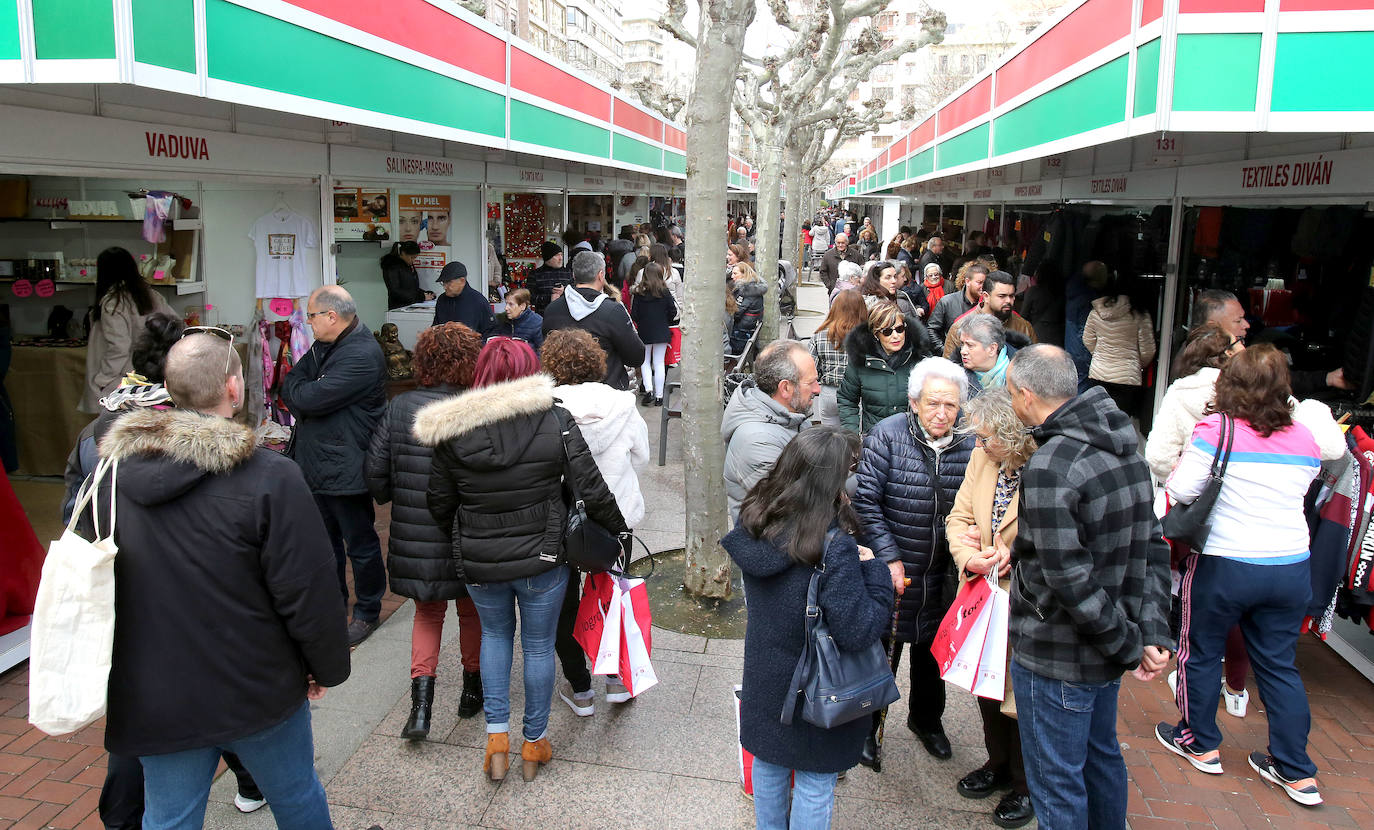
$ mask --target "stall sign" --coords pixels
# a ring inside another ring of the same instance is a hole
[[[636,194],[647,193],[649,190],[649,184],[646,180],[625,179],[621,179],[619,185],[619,190]]]
[[[32,282],[26,279],[15,280],[11,287],[11,290],[14,296],[21,298],[32,296],[34,290]]]
[[[327,122],[325,134],[327,142],[332,144],[339,143],[353,143],[356,139],[356,126],[349,122],[332,120]]]
[[[570,186],[575,186],[581,188],[603,189],[608,193],[615,187],[615,179],[611,178],[596,176],[581,176],[569,181]]]
[[[336,145],[330,147],[330,170],[336,178],[360,180],[392,180],[401,179],[415,181],[466,182],[477,183],[483,181],[484,165],[480,162],[458,159],[407,154]]]
[[[158,131],[146,130],[144,133],[148,157],[154,157],[210,161],[209,143],[205,137],[186,134],[176,134]]]
[[[519,167],[490,163],[486,167],[486,180],[489,184],[506,186],[510,192],[520,192],[525,190],[562,189],[568,185],[568,175],[561,171],[539,168]]]
[[[48,277],[37,282],[33,290],[37,296],[45,299],[53,297],[55,293],[55,284],[53,280]]]

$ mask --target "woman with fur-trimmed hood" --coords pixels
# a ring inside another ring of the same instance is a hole
[[[498,336],[487,343],[477,361],[472,390],[425,406],[415,416],[414,436],[423,444],[435,447],[427,495],[428,508],[439,526],[450,534],[455,565],[477,607],[482,629],[481,670],[488,738],[484,769],[493,780],[503,780],[509,764],[510,681],[518,605],[524,664],[523,776],[532,781],[540,765],[551,760],[552,749],[546,734],[555,680],[554,646],[556,627],[568,577],[562,545],[567,513],[562,480],[565,467],[563,433],[567,429],[567,463],[576,479],[589,517],[614,534],[629,530],[574,420],[554,401],[554,380],[539,371],[538,359],[526,343]]]

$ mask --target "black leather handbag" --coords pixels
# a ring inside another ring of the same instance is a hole
[[[822,728],[832,728],[878,712],[901,697],[885,650],[880,640],[859,651],[849,652],[840,649],[834,641],[818,602],[819,583],[824,561],[812,573],[807,594],[805,643],[791,681],[791,692],[784,701],[781,720],[784,725],[791,725],[798,705],[797,695],[801,695],[800,707],[802,720]],[[827,548],[835,531],[826,535]]]
[[[561,438],[564,454],[564,482],[568,497],[568,509],[564,535],[564,551],[567,562],[582,571],[589,573],[604,573],[612,570],[625,552],[621,536],[609,531],[588,516],[576,475],[571,465],[568,438],[572,422],[566,412],[555,407],[560,423]]]
[[[1223,414],[1220,432],[1209,475],[1197,497],[1189,504],[1175,503],[1161,519],[1162,532],[1167,540],[1187,545],[1196,551],[1201,551],[1205,546],[1210,530],[1210,517],[1223,484],[1235,433],[1235,423],[1231,416]]]

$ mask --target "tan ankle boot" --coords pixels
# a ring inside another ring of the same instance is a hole
[[[546,738],[533,742],[527,741],[523,744],[521,754],[523,761],[522,773],[523,779],[527,782],[534,780],[538,772],[539,766],[549,762],[552,757],[552,749],[550,741]]]
[[[492,781],[502,781],[507,773],[509,765],[509,738],[508,733],[489,733],[483,769]]]

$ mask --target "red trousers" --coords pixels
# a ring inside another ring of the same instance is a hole
[[[411,677],[432,676],[436,674],[444,621],[449,603],[445,601],[416,602],[412,636],[412,662]],[[481,626],[476,608],[469,596],[455,601],[459,623],[459,644],[463,670],[469,672],[480,672]]]

